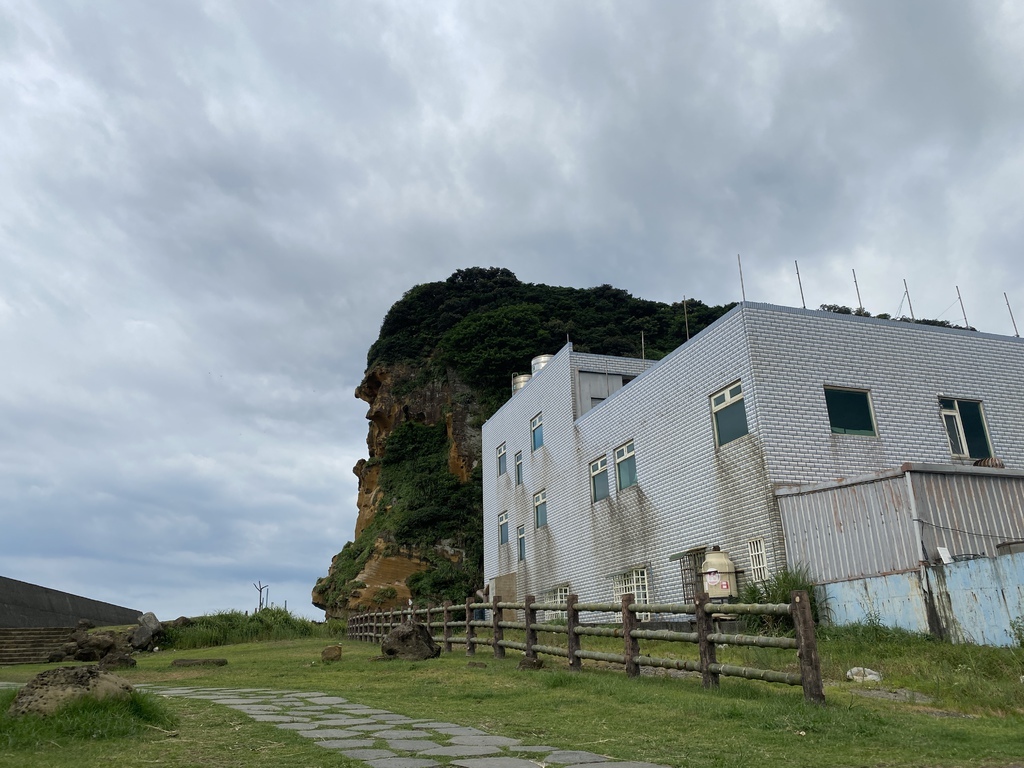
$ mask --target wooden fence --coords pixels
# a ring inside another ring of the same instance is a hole
[[[772,604],[712,604],[706,594],[698,595],[693,604],[635,604],[633,595],[624,595],[620,603],[580,603],[575,595],[569,595],[565,603],[541,603],[528,595],[523,602],[505,602],[497,595],[489,602],[476,602],[470,597],[463,606],[448,602],[439,607],[370,612],[352,615],[347,622],[348,638],[378,643],[397,625],[410,619],[423,622],[448,654],[454,645],[465,645],[467,655],[474,656],[478,646],[490,646],[495,658],[505,658],[506,648],[522,651],[528,659],[542,654],[567,658],[570,669],[580,671],[583,659],[623,664],[628,677],[638,676],[643,666],[700,672],[705,689],[718,686],[720,675],[802,686],[806,701],[825,703],[814,626],[807,592],[793,591],[790,603]],[[750,646],[796,650],[800,673],[774,671],[718,663],[715,650],[718,645]],[[716,632],[715,618],[724,615],[791,615],[794,620],[795,638]],[[700,660],[661,658],[641,655],[640,640],[696,643]],[[639,614],[695,615],[695,632],[640,629]],[[582,638],[586,636],[622,638],[622,654],[583,650]],[[621,628],[581,623],[582,612],[621,613]],[[538,623],[537,611],[557,611],[566,615],[566,624]],[[538,633],[562,634],[567,636],[566,647],[539,644]],[[504,631],[510,629],[525,632],[525,642],[504,639]],[[504,621],[504,611],[524,611],[525,621]],[[491,610],[490,620],[474,619],[475,611]],[[477,637],[477,629],[491,629],[490,637]]]

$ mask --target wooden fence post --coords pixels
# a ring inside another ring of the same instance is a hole
[[[629,609],[629,605],[636,599],[636,595],[622,595],[622,631],[623,653],[626,658],[626,677],[640,677],[640,666],[635,658],[640,655],[640,641],[633,637],[633,632],[640,624],[635,613]]]
[[[537,611],[533,606],[536,601],[535,595],[527,595],[524,602],[525,616],[525,646],[526,644],[525,654],[526,658],[534,659],[538,658],[536,652],[533,648],[537,643],[537,632],[531,626],[537,622]]]
[[[574,594],[567,595],[567,632],[568,640],[567,647],[569,659],[569,669],[572,671],[581,671],[581,659],[576,655],[576,651],[581,650],[581,644],[580,637],[575,631],[579,621],[579,613],[576,607],[578,600],[578,595]]]
[[[708,636],[714,632],[713,617],[705,610],[705,606],[709,604],[710,598],[706,592],[701,592],[696,595],[695,601],[696,605],[696,617],[700,663],[703,688],[719,687],[719,675],[709,670],[710,665],[717,663],[715,644],[710,642]]]
[[[476,600],[472,597],[468,597],[466,600],[465,626],[466,630],[466,656],[474,656],[476,648],[473,641],[475,637],[475,627],[472,626],[473,609],[471,607]]]
[[[443,649],[445,653],[452,653],[451,632],[451,612],[452,602],[446,599],[443,604],[443,611],[442,618],[443,624],[442,628],[443,642]]]
[[[805,700],[812,703],[821,704],[825,703],[818,652],[816,642],[815,627],[808,593],[803,590],[796,590],[791,593],[791,605],[798,648],[797,653],[801,672],[802,684]]]
[[[501,599],[499,595],[494,595],[492,602],[492,638],[493,654],[495,659],[505,658],[505,648],[499,644],[503,639],[503,629],[500,625],[501,616],[501,612],[498,608],[498,604]]]

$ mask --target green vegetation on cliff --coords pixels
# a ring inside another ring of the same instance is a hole
[[[540,354],[557,352],[569,339],[577,351],[601,354],[659,359],[687,340],[687,325],[691,336],[714,321],[735,305],[708,306],[697,300],[687,300],[685,314],[682,303],[667,304],[635,298],[627,292],[609,285],[580,289],[522,283],[509,269],[476,267],[457,271],[445,281],[419,285],[409,290],[385,316],[378,339],[368,351],[368,367],[406,362],[421,371],[421,377],[444,377],[449,369],[476,392],[485,419],[509,397],[512,373],[529,372],[531,359]]]

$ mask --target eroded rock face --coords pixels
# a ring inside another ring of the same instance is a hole
[[[440,657],[441,647],[433,641],[429,630],[424,624],[406,622],[395,627],[381,643],[381,651],[385,657],[417,661]]]
[[[394,365],[385,367],[378,365],[368,371],[354,394],[369,405],[366,417],[369,423],[367,442],[369,459],[360,459],[352,470],[359,480],[357,502],[358,512],[354,539],[372,523],[381,499],[379,459],[385,454],[387,440],[396,427],[407,421],[428,425],[444,423],[451,443],[447,469],[462,482],[468,481],[480,455],[481,435],[472,410],[475,406],[471,390],[458,383],[453,372],[443,380],[432,381],[410,389],[407,384],[419,374],[408,366]],[[407,547],[396,548],[383,539],[377,539],[373,554],[355,580],[367,585],[352,593],[345,605],[329,605],[327,600],[315,587],[311,595],[313,605],[326,611],[327,618],[341,618],[351,609],[405,606],[410,595],[405,580],[413,573],[427,569],[429,565],[423,552]],[[440,554],[456,561],[462,556],[461,552],[447,551],[444,542],[438,542],[434,548]],[[394,597],[382,603],[373,600],[380,589],[394,589]],[[328,574],[333,573],[335,564],[333,560]]]
[[[8,710],[8,716],[22,716],[28,714],[50,716],[61,707],[79,698],[90,697],[100,700],[108,698],[127,698],[134,689],[127,681],[116,675],[100,670],[97,666],[61,667],[42,672],[21,689]]]

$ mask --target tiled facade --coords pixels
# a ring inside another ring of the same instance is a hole
[[[773,489],[779,484],[808,483],[893,468],[906,461],[954,463],[938,408],[939,395],[982,401],[993,450],[1010,467],[1024,469],[1024,348],[1020,339],[919,325],[747,303],[739,306],[659,362],[575,353],[568,344],[483,426],[483,456],[496,458],[498,446],[505,444],[507,471],[499,477],[495,458],[484,472],[485,576],[500,583],[504,599],[547,594],[566,585],[584,601],[611,601],[614,576],[645,568],[652,602],[679,602],[683,594],[679,566],[670,556],[696,547],[718,545],[749,574],[748,541],[762,538],[768,572],[785,566],[784,540]],[[832,386],[869,391],[877,435],[833,434],[822,390]],[[709,396],[740,382],[749,433],[717,448]],[[637,377],[589,411],[579,402],[580,371]],[[616,481],[615,450],[631,441],[635,450],[636,484],[619,491]],[[607,461],[609,497],[592,502],[590,464],[604,456]],[[532,451],[530,423],[542,414],[544,446]],[[545,491],[547,525],[536,527],[534,495]],[[498,544],[498,515],[508,512],[509,543]],[[523,452],[522,484],[517,485],[512,456]],[[525,547],[520,561],[516,532],[522,526]],[[516,594],[509,594],[513,574]]]

